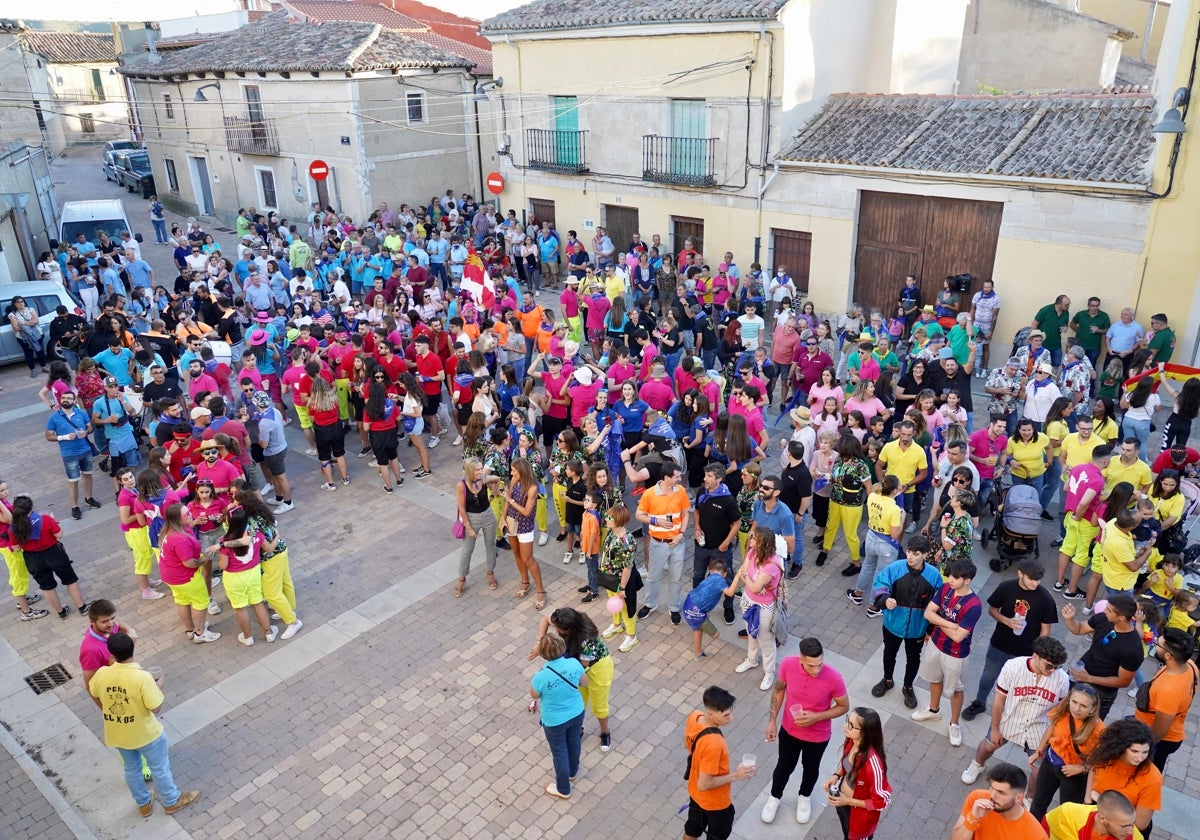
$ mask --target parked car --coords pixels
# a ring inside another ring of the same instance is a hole
[[[113,140],[105,143],[103,151],[102,163],[102,167],[106,180],[111,181],[117,181],[114,164],[114,153],[118,151],[142,149],[142,146],[131,140]]]
[[[123,203],[118,198],[67,202],[63,203],[59,232],[59,242],[74,243],[79,233],[83,233],[94,245],[98,242],[97,230],[104,229],[112,240],[117,240],[122,229],[130,231],[138,242],[142,242],[142,235],[134,230],[126,215]]]
[[[0,284],[0,364],[24,360],[24,355],[7,315],[8,310],[15,296],[23,298],[27,306],[39,312],[39,319],[44,337],[48,340],[50,324],[56,316],[55,308],[61,304],[82,315],[82,304],[67,290],[54,281],[31,281]],[[46,348],[47,356],[52,359],[63,359],[62,353],[57,344]]]
[[[155,194],[154,178],[148,152],[141,150],[114,151],[114,167],[117,183],[126,188],[130,192],[139,192],[145,198]]]

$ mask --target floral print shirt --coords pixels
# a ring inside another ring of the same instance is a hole
[[[615,531],[609,530],[605,536],[600,559],[600,569],[606,573],[619,575],[624,569],[633,565],[637,543],[634,537],[627,532],[623,535],[617,535]]]

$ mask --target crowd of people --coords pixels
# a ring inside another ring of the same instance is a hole
[[[1184,677],[1199,616],[1179,573],[1190,478],[1200,455],[1186,445],[1200,402],[1200,380],[1174,387],[1162,372],[1175,343],[1164,314],[1143,331],[1128,310],[1113,324],[1095,299],[1072,317],[1065,295],[1038,312],[999,367],[986,369],[1002,301],[990,279],[972,297],[951,277],[930,305],[907,277],[890,314],[853,307],[835,319],[822,319],[783,267],[740,269],[730,251],[714,266],[687,240],[676,255],[657,237],[616,245],[603,227],[587,242],[545,220],[522,220],[451,192],[423,207],[381,205],[363,225],[317,205],[301,224],[249,209],[238,212],[236,244],[226,250],[193,219],[158,236],[179,272],[172,286],[156,285],[135,241],[82,240],[43,258],[40,270],[79,296],[82,314],[61,308],[45,339],[21,332],[34,376],[49,341],[64,357],[45,368],[46,440],[60,447],[73,519],[102,506],[93,471],[108,472],[140,599],[159,600],[168,585],[186,641],[206,645],[222,637],[208,625],[228,601],[244,645],[292,638],[301,628],[286,546],[276,520],[294,510],[293,487],[303,480],[330,494],[353,485],[347,447],[373,462],[384,494],[448,464],[430,453],[450,437],[462,460],[454,488],[461,553],[454,597],[465,595],[475,552],[482,543],[488,589],[500,587],[499,551],[511,551],[519,582],[512,596],[543,611],[551,596],[533,547],[562,542],[563,562],[587,567],[578,600],[608,607],[604,626],[564,605],[542,620],[532,657],[547,661],[530,688],[555,762],[548,795],[570,798],[587,708],[598,718],[601,751],[612,748],[607,702],[615,671],[609,640],[625,655],[638,646],[637,626],[664,605],[672,625],[688,624],[694,657],[703,658],[717,608],[727,626],[741,619],[748,653],[735,672],[762,671],[759,689],[771,692],[767,739],[780,747],[763,821],[773,821],[797,763],[802,769],[795,817],[807,823],[833,719],[846,717],[840,773],[822,785],[849,838],[870,837],[891,796],[879,714],[850,700],[816,637],[775,662],[788,634],[788,585],[802,574],[807,549],[823,567],[841,535],[848,550],[846,601],[881,624],[885,672],[871,696],[893,691],[899,648],[906,653],[900,692],[915,721],[940,721],[947,704],[949,744],[962,745],[961,723],[991,709],[992,726],[961,778],[974,784],[997,748],[1012,740],[1032,755],[1029,772],[999,764],[951,832],[959,840],[1026,812],[1053,825],[1052,796],[1117,820],[1130,804],[1144,837],[1159,799],[1126,741],[1142,737],[1158,771],[1182,740]],[[1053,591],[1072,601],[1060,611],[1069,632],[1094,638],[1086,654],[1066,671],[1067,650],[1049,635],[1060,614],[1039,562],[1027,560],[986,599],[995,626],[974,700],[966,704],[963,674],[984,604],[973,590],[975,545],[1012,484],[1035,488],[1044,520],[1059,496],[1063,515]],[[0,485],[0,538],[21,620],[44,618],[27,578],[63,620],[72,612],[55,593],[63,585],[80,613],[90,612],[52,517]],[[687,836],[721,837],[733,819],[727,784],[753,775],[745,764],[731,772],[721,738],[703,738],[728,720],[734,697],[714,686],[686,727],[693,756]],[[1102,726],[1119,690],[1132,686],[1148,651],[1166,663],[1147,688],[1146,732]],[[305,478],[290,464],[287,427],[295,422],[316,465]],[[1174,398],[1158,452],[1150,433],[1160,402],[1155,383]],[[1094,753],[1135,768],[1103,773]],[[991,399],[976,413],[972,375]],[[930,684],[928,703],[917,700],[916,676]],[[690,591],[682,585],[688,551],[693,557]]]

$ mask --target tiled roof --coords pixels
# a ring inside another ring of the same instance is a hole
[[[676,23],[727,20],[755,20],[775,18],[788,0],[657,0],[542,0],[535,1],[489,18],[480,25],[481,32],[492,33],[580,28],[606,24]]]
[[[428,28],[421,22],[380,5],[360,3],[351,3],[344,0],[287,0],[284,4],[314,22],[343,21],[353,21],[376,24],[392,30],[408,32],[423,32]]]
[[[69,32],[27,31],[19,36],[25,49],[43,57],[48,63],[63,64],[116,63],[116,56],[113,36],[93,33]]]
[[[156,49],[160,51],[172,51],[215,40],[223,33],[203,33],[198,32],[161,38],[155,42]]]
[[[1147,186],[1149,179],[1149,162],[1154,142],[1151,130],[1156,116],[1153,97],[1143,89],[1118,88],[1105,91],[972,96],[838,94],[830,96],[824,106],[778,155],[781,161],[836,164],[969,175],[979,174]]]
[[[408,36],[414,39],[422,41],[445,51],[462,57],[470,61],[474,62],[473,73],[480,76],[491,76],[493,72],[492,55],[490,49],[484,49],[447,37],[436,32],[408,32]]]
[[[357,3],[374,3],[379,2],[395,11],[415,19],[429,26],[434,32],[449,38],[490,51],[490,42],[478,33],[480,22],[472,18],[462,17],[435,7],[413,0],[350,0]]]
[[[472,61],[375,24],[337,21],[316,24],[297,20],[282,10],[221,36],[214,42],[167,53],[156,64],[142,64],[123,72],[158,77],[221,71],[264,72],[293,71],[361,71],[379,69],[436,67],[470,67]]]

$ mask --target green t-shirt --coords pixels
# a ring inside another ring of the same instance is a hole
[[[1079,344],[1086,350],[1100,351],[1102,345],[1103,336],[1111,325],[1110,315],[1100,310],[1095,318],[1091,317],[1086,309],[1075,314],[1071,322],[1077,326],[1076,336]],[[1093,333],[1090,329],[1093,325],[1098,331]]]
[[[1067,326],[1070,317],[1068,312],[1059,313],[1056,309],[1054,304],[1048,304],[1038,311],[1035,320],[1038,329],[1042,330],[1046,335],[1044,343],[1045,348],[1052,351],[1061,350],[1062,346],[1062,336],[1061,329]]]
[[[961,365],[965,365],[970,357],[969,338],[967,331],[958,324],[948,332],[947,340],[957,362]]]
[[[1173,329],[1165,328],[1155,332],[1147,347],[1155,352],[1152,360],[1156,363],[1168,363],[1172,357],[1175,345],[1175,335]]]
[[[920,327],[924,328],[928,339],[945,335],[945,331],[937,321],[925,322],[918,320],[914,325],[913,329]]]

